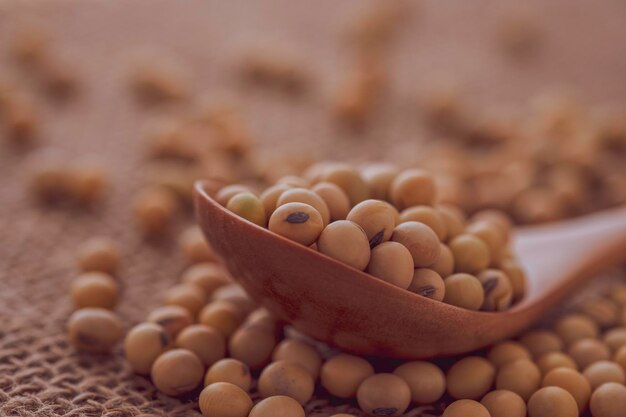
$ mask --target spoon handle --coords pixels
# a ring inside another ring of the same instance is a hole
[[[593,273],[598,271],[604,267],[626,259],[626,206],[617,208],[563,222],[519,229],[516,233],[514,246],[521,263],[527,270],[529,288],[527,302],[544,297],[555,291],[565,291],[581,283]]]

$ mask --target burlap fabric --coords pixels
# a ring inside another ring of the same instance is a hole
[[[195,400],[170,398],[156,392],[148,379],[133,375],[125,364],[119,347],[112,356],[78,355],[67,343],[64,327],[71,308],[67,292],[75,273],[74,252],[82,240],[96,234],[115,237],[123,249],[123,265],[118,275],[124,290],[118,310],[128,327],[144,318],[148,311],[159,304],[164,290],[175,282],[185,265],[173,239],[146,244],[134,229],[129,208],[131,195],[141,186],[144,160],[143,127],[147,121],[177,110],[144,111],[130,99],[126,82],[130,59],[145,48],[179,59],[189,70],[194,90],[208,96],[236,98],[243,108],[247,125],[258,141],[261,153],[306,151],[314,155],[357,160],[367,158],[410,158],[418,151],[424,133],[413,114],[414,94],[426,87],[422,81],[446,71],[467,81],[476,103],[502,102],[515,108],[546,84],[574,85],[591,102],[624,104],[626,86],[621,69],[626,68],[626,50],[613,42],[626,27],[618,13],[608,13],[612,2],[586,4],[585,14],[560,13],[577,7],[570,1],[545,4],[546,13],[538,13],[539,21],[553,36],[531,71],[516,71],[493,51],[492,39],[497,17],[511,5],[500,2],[424,2],[413,9],[412,23],[403,29],[389,59],[395,74],[391,96],[379,119],[363,137],[349,138],[331,128],[325,104],[333,90],[341,81],[348,62],[342,42],[345,26],[364,6],[360,1],[307,3],[287,1],[237,2],[120,1],[0,1],[0,78],[12,79],[32,95],[37,91],[31,80],[13,66],[6,54],[16,28],[39,25],[52,36],[52,49],[69,60],[80,82],[79,96],[63,107],[37,98],[42,123],[36,147],[52,146],[69,158],[88,156],[107,167],[112,185],[103,204],[86,212],[71,207],[37,205],[28,191],[28,150],[15,149],[2,140],[0,153],[0,416],[112,416],[198,415]],[[253,91],[242,94],[230,71],[242,52],[258,46],[286,50],[303,61],[314,77],[315,93],[301,102]],[[322,398],[308,405],[309,415],[325,416],[341,411],[358,413],[353,404],[337,406]],[[438,415],[437,409],[413,409],[407,416]],[[576,38],[591,38],[580,26],[592,28],[595,42],[575,42]],[[551,17],[559,16],[559,24],[552,25]],[[467,47],[459,48],[459,38]]]

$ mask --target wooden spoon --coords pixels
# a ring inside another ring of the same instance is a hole
[[[599,271],[614,265],[626,258],[626,206],[567,221],[517,230],[514,240],[515,249],[528,274],[528,294],[507,312],[475,312],[432,300],[394,286],[245,220],[223,208],[209,196],[210,183],[198,182],[196,186],[196,211],[198,220],[211,246],[222,258],[234,277],[257,302],[305,334],[350,352],[410,359],[435,357],[469,352],[514,335],[531,324],[567,296],[570,291]]]

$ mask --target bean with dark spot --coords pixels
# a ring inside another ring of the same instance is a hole
[[[346,219],[355,223],[362,227],[366,234],[371,247],[375,246],[390,239],[395,225],[395,214],[393,208],[387,203],[383,201],[370,199],[361,202],[352,208],[348,214]]]
[[[122,336],[122,324],[118,317],[112,312],[106,309],[100,308],[84,308],[78,310],[73,313],[69,320],[68,325],[69,340],[78,350],[95,353],[106,353],[112,350]]]
[[[485,295],[489,295],[490,292],[497,286],[498,282],[497,278],[490,278],[482,283],[485,294]]]
[[[294,212],[296,213],[291,213],[286,217],[286,221],[290,223],[295,224],[304,223],[309,220],[309,216],[307,213],[301,212]]]
[[[289,202],[276,208],[270,217],[268,226],[269,230],[279,235],[302,244],[308,246],[315,242],[324,228],[324,223],[321,214],[312,206],[308,204],[297,202]]]
[[[390,407],[392,408],[379,408],[372,410],[372,414],[376,416],[392,416],[399,410],[396,408]]]
[[[226,358],[218,361],[211,366],[206,373],[204,381],[204,386],[219,382],[227,382],[235,385],[247,392],[250,388],[251,384],[251,374],[248,366],[242,362],[238,360],[230,358]]]
[[[431,297],[435,292],[436,291],[434,287],[432,286],[425,286],[419,288],[416,293],[423,296],[427,297]]]
[[[370,376],[361,383],[357,391],[357,401],[361,409],[367,414],[377,416],[398,416],[404,413],[411,401],[411,391],[407,382],[398,375],[386,373],[381,373]]]
[[[381,243],[382,243],[384,235],[384,229],[377,233],[369,240],[370,248],[373,248]]]
[[[156,323],[141,323],[132,328],[126,336],[124,343],[124,349],[127,361],[136,373],[145,375],[149,374],[151,368],[156,358],[169,348],[172,340],[170,336],[162,326]]]

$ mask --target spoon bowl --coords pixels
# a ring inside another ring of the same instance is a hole
[[[228,211],[211,198],[209,190],[215,189],[207,182],[197,182],[195,186],[196,217],[209,243],[239,283],[255,301],[305,334],[351,353],[410,359],[430,358],[470,352],[516,334],[530,325],[592,275],[622,261],[626,254],[626,206],[564,222],[517,230],[514,239],[514,249],[528,274],[528,291],[526,296],[509,310],[502,312],[479,312],[463,309],[418,295],[385,282],[254,224]]]

